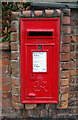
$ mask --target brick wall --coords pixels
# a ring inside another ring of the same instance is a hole
[[[2,90],[3,106],[3,116],[15,118],[40,118],[75,118],[77,114],[78,106],[77,108],[78,103],[77,96],[78,98],[77,89],[77,81],[78,81],[76,69],[76,63],[78,67],[77,54],[78,47],[77,42],[77,31],[75,35],[75,33],[77,26],[75,27],[76,23],[77,25],[76,17],[73,17],[73,15],[76,15],[76,12],[72,10],[70,15],[70,9],[63,9],[62,11],[58,9],[54,9],[56,10],[48,10],[42,11],[44,10],[34,11],[24,11],[23,13],[24,17],[28,18],[29,17],[59,17],[61,21],[60,40],[60,57],[59,64],[60,68],[59,73],[59,103],[57,104],[21,104],[21,94],[20,89],[21,91],[20,65],[20,49],[19,30],[19,21],[22,16],[21,16],[20,12],[12,12],[11,32],[11,41],[9,45],[9,42],[8,42],[1,44],[3,47],[2,55],[0,58],[3,62],[2,63],[2,69],[3,73],[1,78],[3,79],[2,86]],[[73,93],[74,91],[74,95]]]

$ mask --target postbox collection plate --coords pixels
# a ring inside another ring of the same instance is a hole
[[[59,45],[60,27],[60,19],[58,18],[21,18],[20,21],[20,29],[21,47],[21,102],[24,103],[58,103],[58,98],[59,72]]]

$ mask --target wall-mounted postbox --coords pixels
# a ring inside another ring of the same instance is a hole
[[[21,18],[20,21],[20,26],[21,50],[21,102],[24,103],[57,103],[58,101],[58,92],[59,74],[59,46],[60,22],[59,18]]]

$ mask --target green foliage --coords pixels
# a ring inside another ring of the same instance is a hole
[[[7,35],[7,36],[0,39],[0,42],[6,41],[10,41],[10,31],[11,17],[11,12],[14,11],[20,11],[22,9],[24,12],[26,10],[29,5],[30,7],[30,2],[2,2],[2,32],[1,36],[3,36]]]

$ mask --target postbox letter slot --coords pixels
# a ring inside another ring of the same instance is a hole
[[[30,33],[29,31],[29,36],[52,36],[52,32],[48,32],[50,31],[46,32],[48,31],[38,31],[40,32],[36,31],[38,32],[34,31],[34,33],[32,30]]]

